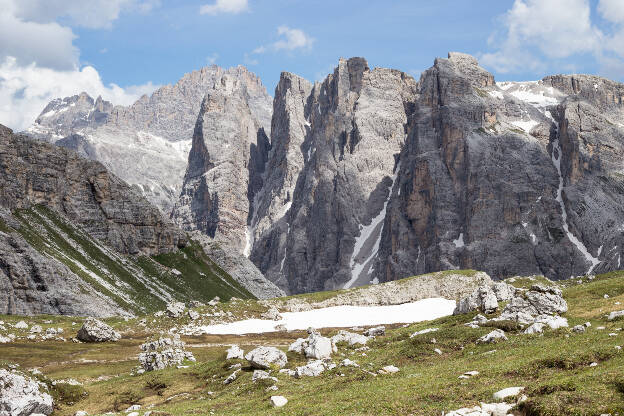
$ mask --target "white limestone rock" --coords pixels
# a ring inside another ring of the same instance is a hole
[[[269,369],[273,366],[280,368],[284,367],[287,363],[287,358],[285,353],[274,347],[268,347],[262,346],[254,349],[245,355],[245,359],[248,360],[251,366],[258,369]]]
[[[477,340],[477,344],[484,344],[497,343],[502,341],[506,341],[508,339],[505,334],[505,332],[499,329],[495,329]]]
[[[43,392],[44,386],[40,383],[14,370],[8,371],[4,369],[0,369],[0,414],[11,416],[23,416],[37,414],[50,415],[53,411],[53,398],[47,393]]]
[[[244,352],[240,347],[239,345],[232,345],[226,352],[226,360],[239,359],[243,359],[244,357]]]
[[[119,340],[121,336],[118,332],[113,330],[110,326],[101,321],[94,318],[87,318],[78,332],[76,338],[83,342],[114,342]],[[32,333],[35,327],[30,328]]]
[[[271,396],[270,399],[272,406],[277,408],[282,407],[286,405],[288,401],[284,396]]]

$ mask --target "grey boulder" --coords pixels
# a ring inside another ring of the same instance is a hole
[[[88,318],[78,332],[77,337],[80,341],[87,342],[99,342],[118,341],[121,337],[119,333],[114,330],[108,325],[101,321],[94,318]]]
[[[286,365],[288,361],[285,353],[274,347],[268,347],[262,346],[254,349],[245,355],[245,359],[249,362],[252,367],[259,369],[269,369],[273,366],[277,366],[278,368],[282,368]]]

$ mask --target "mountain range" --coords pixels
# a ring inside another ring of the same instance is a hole
[[[400,70],[370,67],[364,58],[341,59],[334,71],[321,82],[310,82],[292,73],[282,73],[272,99],[260,79],[243,67],[224,69],[212,66],[186,75],[174,85],[163,87],[125,108],[82,94],[52,101],[24,134],[70,149],[101,164],[160,209],[160,214],[182,229],[224,249],[247,257],[266,278],[289,294],[353,287],[447,269],[478,269],[498,279],[510,276],[541,274],[556,280],[621,268],[624,221],[624,85],[593,75],[553,75],[534,82],[498,82],[470,55],[453,52],[439,59],[417,79]]]

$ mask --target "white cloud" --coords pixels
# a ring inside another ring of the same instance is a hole
[[[209,65],[213,65],[218,60],[219,56],[219,54],[217,53],[212,53],[210,56],[206,57],[206,61]]]
[[[250,57],[248,53],[244,53],[243,61],[245,65],[252,66],[258,65],[259,63],[258,59],[252,58]]]
[[[0,122],[19,131],[31,124],[47,103],[53,99],[77,94],[84,91],[93,96],[100,95],[116,104],[130,104],[143,94],[154,90],[155,86],[150,83],[144,85],[122,88],[114,84],[104,85],[97,70],[91,66],[80,67],[80,51],[72,44],[76,37],[70,27],[59,24],[58,19],[94,29],[109,27],[124,9],[144,13],[158,6],[160,0],[94,0],[87,2],[83,0],[0,0]]]
[[[282,35],[286,38],[278,41],[273,44],[273,47],[277,50],[284,49],[288,50],[292,50],[300,48],[310,48],[314,42],[314,39],[305,34],[302,30],[298,29],[292,29],[286,26],[279,26],[278,29],[278,35]]]
[[[210,4],[204,5],[200,7],[200,14],[216,15],[224,13],[235,14],[241,13],[249,10],[248,4],[248,0],[216,0],[215,4]]]
[[[620,23],[624,23],[624,1],[620,0],[600,0],[598,7],[598,11],[604,19],[608,20],[612,22]]]
[[[36,62],[40,65],[60,69],[67,69],[72,68],[78,64],[79,51],[73,44],[75,36],[70,28],[62,26],[55,22],[47,22],[43,23],[23,20],[10,13],[10,7],[0,11],[0,60],[9,56],[16,57],[20,63],[25,64]]]
[[[1,0],[5,2],[12,2],[14,13],[17,18],[39,23],[51,22],[61,17],[68,18],[73,25],[97,29],[102,28],[111,28],[112,22],[117,19],[123,10],[135,11],[146,13],[159,6],[161,0],[35,0]]]
[[[491,66],[501,72],[506,72],[526,68],[536,69],[542,66],[544,62],[531,51],[536,50],[549,59],[558,59],[565,58],[578,53],[594,53],[600,50],[603,37],[602,32],[592,25],[590,14],[590,6],[588,0],[515,0],[513,6],[502,18],[506,31],[503,35],[492,35],[489,44],[498,49],[494,52],[482,55],[481,60],[483,64]],[[502,41],[498,42],[501,37]]]
[[[310,49],[312,46],[315,40],[300,29],[294,29],[284,25],[277,27],[277,33],[281,38],[272,44],[260,46],[254,49],[252,53],[257,54],[261,54],[266,52],[269,50],[276,51],[285,50],[292,51],[296,49]]]
[[[28,127],[52,99],[74,95],[85,91],[95,98],[99,95],[115,104],[128,105],[134,102],[141,96],[152,92],[158,87],[150,83],[144,85],[122,88],[114,84],[104,85],[97,70],[89,65],[81,69],[61,70],[40,67],[35,64],[24,66],[20,65],[15,58],[8,57],[0,65],[0,123],[17,130],[22,130]]]

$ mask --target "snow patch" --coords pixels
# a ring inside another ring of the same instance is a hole
[[[528,133],[529,132],[536,126],[540,124],[539,121],[533,120],[534,119],[530,119],[527,121],[523,121],[519,120],[517,121],[513,121],[510,123],[518,127]]]
[[[553,148],[551,156],[552,161],[556,168],[559,176],[559,187],[558,187],[556,200],[558,201],[562,211],[562,221],[564,230],[569,239],[583,255],[590,264],[590,266],[586,274],[591,274],[593,270],[601,261],[591,255],[583,243],[573,235],[569,228],[567,221],[567,214],[564,202],[562,198],[563,184],[563,177],[561,171],[561,161],[562,153],[558,138],[553,143]],[[557,157],[554,156],[556,152]],[[599,255],[601,250],[600,249],[598,255]]]
[[[386,215],[387,206],[391,198],[393,192],[400,167],[399,162],[392,177],[392,185],[388,196],[384,204],[382,209],[377,216],[373,218],[370,224],[365,226],[360,225],[360,235],[356,239],[350,263],[351,271],[351,279],[342,287],[345,289],[351,288],[359,278],[366,265],[373,260],[378,251],[380,243],[382,231],[382,223]],[[356,259],[361,255],[364,245],[373,235],[374,232],[376,235],[376,239],[370,254],[361,262]]]
[[[502,95],[504,94],[499,91],[489,91],[488,93],[491,97],[496,98],[502,100],[504,96]]]
[[[460,248],[465,246],[463,237],[463,233],[460,233],[459,237],[457,239],[453,240],[453,242],[456,248]]]
[[[274,332],[277,325],[284,325],[287,330],[304,330],[310,327],[320,328],[346,327],[419,322],[452,315],[456,305],[456,301],[439,298],[430,298],[414,302],[397,305],[374,306],[370,307],[348,305],[324,308],[301,312],[291,312],[281,313],[282,319],[278,321],[257,319],[251,319],[222,324],[197,327],[187,327],[182,329],[182,333],[203,334],[244,334]]]

